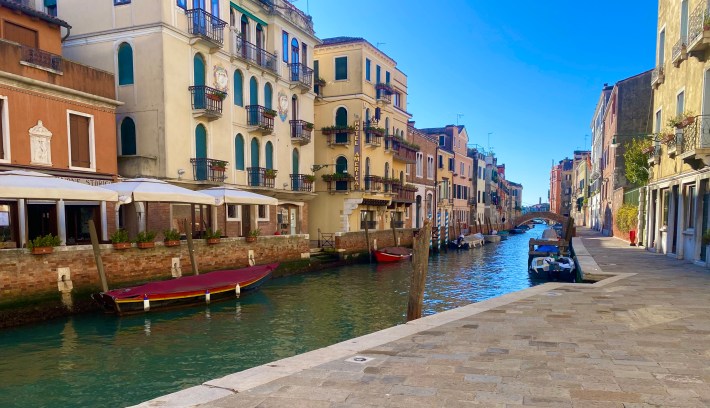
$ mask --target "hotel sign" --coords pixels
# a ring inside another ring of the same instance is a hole
[[[355,130],[353,139],[354,143],[353,173],[354,181],[354,190],[360,190],[360,182],[361,160],[360,131],[361,127],[360,124],[360,120],[356,120],[354,124]]]

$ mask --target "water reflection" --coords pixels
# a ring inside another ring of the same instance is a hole
[[[411,263],[386,265],[360,265],[329,271],[274,280],[252,295],[235,300],[185,309],[124,317],[96,314],[49,322],[36,326],[0,331],[0,407],[41,407],[106,405],[121,406],[134,404],[231,373],[393,326],[405,322]],[[428,315],[531,286],[526,270],[528,238],[540,236],[540,227],[525,234],[514,235],[500,244],[431,256],[423,312]]]

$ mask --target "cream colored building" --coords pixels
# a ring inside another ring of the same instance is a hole
[[[706,0],[661,0],[659,4],[656,63],[651,82],[654,89],[653,122],[653,152],[649,155],[650,177],[646,203],[642,213],[647,227],[643,244],[649,249],[675,258],[705,263],[708,258],[702,240],[703,230],[708,228],[710,193],[708,186],[710,157],[710,58],[710,31],[703,31],[703,21],[708,12]],[[669,120],[679,116],[683,120],[686,112],[690,118],[677,127],[669,125]]]
[[[196,189],[224,183],[279,198],[279,207],[251,206],[231,206],[212,212],[204,208],[172,206],[169,211],[171,220],[191,216],[206,225],[222,228],[229,236],[242,235],[259,226],[264,234],[283,233],[307,233],[307,202],[314,197],[308,177],[313,162],[314,145],[311,141],[314,101],[312,68],[314,47],[320,42],[314,34],[311,18],[285,0],[264,1],[252,0],[171,0],[97,1],[88,6],[84,0],[62,0],[59,6],[59,15],[74,27],[64,43],[64,55],[116,74],[116,97],[126,104],[118,109],[117,122],[120,176],[156,177]]]
[[[347,232],[368,229],[390,229],[393,221],[396,228],[411,227],[411,205],[417,188],[405,182],[409,164],[415,163],[418,147],[406,141],[408,120],[412,117],[406,112],[407,78],[397,67],[395,61],[362,38],[337,37],[323,40],[315,49],[314,65],[317,78],[324,81],[318,90],[320,96],[315,105],[316,130],[313,144],[315,148],[316,178],[315,186],[318,197],[311,202],[311,212],[318,215],[318,223],[312,223],[310,231],[313,238],[317,232]]]

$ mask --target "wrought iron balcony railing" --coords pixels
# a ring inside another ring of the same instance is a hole
[[[374,146],[381,146],[384,135],[383,130],[372,126],[366,123],[364,128],[365,136],[365,143]]]
[[[226,96],[226,93],[210,87],[202,85],[198,86],[191,86],[189,87],[192,97],[192,110],[203,110],[221,115],[222,112],[223,100]]]
[[[658,66],[653,69],[653,70],[651,74],[651,85],[656,87],[664,82],[665,75],[664,74],[664,70],[662,66]]]
[[[242,36],[239,32],[235,31],[232,36],[233,40],[233,56],[254,64],[273,73],[277,73],[277,59],[275,55],[268,52],[247,41]]]
[[[308,144],[310,141],[313,128],[313,124],[303,120],[290,120],[291,134],[291,141],[298,144],[303,145]]]
[[[313,189],[313,184],[314,180],[313,175],[307,174],[290,174],[291,182],[291,190],[294,191],[311,192]]]
[[[188,30],[190,34],[202,38],[218,45],[222,47],[223,41],[223,30],[227,23],[203,9],[198,8],[185,11],[188,21]]]
[[[382,190],[383,181],[382,177],[373,175],[366,175],[364,178],[364,187],[366,191],[377,192]]]
[[[247,124],[250,126],[255,126],[267,133],[271,133],[274,128],[274,122],[275,112],[260,105],[247,105],[245,108],[247,112]]]
[[[61,72],[63,71],[63,60],[62,56],[53,54],[45,51],[23,45],[21,48],[22,52],[21,60],[27,63]]]
[[[377,227],[377,221],[362,221],[361,219],[360,228],[360,229],[364,230],[365,229],[376,229]]]
[[[247,167],[248,185],[252,187],[261,187],[274,188],[275,184],[276,170],[259,167]]]
[[[704,22],[706,17],[708,13],[706,7],[706,2],[698,2],[698,4],[693,10],[689,18],[688,35],[688,43],[690,49],[703,37],[704,26]]]
[[[225,172],[229,162],[225,161],[208,158],[191,158],[190,161],[193,167],[193,177],[195,181],[206,181],[223,182],[226,177]]]
[[[311,89],[313,82],[313,69],[309,68],[303,63],[290,63],[288,65],[290,82],[306,89]]]
[[[672,49],[672,59],[673,63],[676,67],[680,65],[681,62],[687,58],[687,48],[686,50],[687,40],[681,36],[674,45]]]
[[[710,148],[710,115],[698,115],[693,122],[684,128],[682,132],[682,137],[680,141],[677,141],[681,151],[680,152],[681,154],[690,153],[698,149],[706,149]]]
[[[404,228],[404,221],[398,220],[392,220],[390,224],[390,227],[393,228]]]

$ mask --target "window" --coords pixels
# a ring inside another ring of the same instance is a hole
[[[266,109],[272,109],[273,103],[273,92],[271,84],[267,82],[264,86],[264,105]]]
[[[416,155],[416,177],[423,177],[423,155],[421,152],[417,152]]]
[[[4,29],[4,38],[9,41],[12,41],[31,48],[38,48],[38,35],[37,31],[18,25],[12,23],[6,20],[3,27]]]
[[[132,48],[129,44],[124,42],[118,48],[118,75],[119,85],[129,85],[134,83],[133,60],[133,55]]]
[[[367,81],[371,81],[371,61],[370,59],[366,59],[365,64],[365,78]]]
[[[234,73],[234,104],[237,106],[244,106],[243,99],[243,77],[242,73],[237,69]]]
[[[428,156],[427,159],[427,178],[429,179],[433,179],[434,177],[434,160],[433,156]]]
[[[219,18],[220,13],[219,12],[219,0],[211,0],[211,14],[218,18]]]
[[[446,142],[445,144],[445,137],[444,135],[440,135],[439,138],[439,146],[445,146]]]
[[[696,192],[696,185],[689,185],[687,188],[687,192],[686,196],[688,211],[687,210],[686,228],[693,228],[695,224],[695,220],[696,216],[695,212]]]
[[[55,17],[57,17],[58,13],[57,6],[57,0],[44,0],[45,12],[49,15]],[[123,4],[128,3],[130,3],[130,0],[126,1],[125,0]]]
[[[451,171],[455,171],[455,165],[454,160],[453,158],[449,158],[448,161],[448,170]]]
[[[465,176],[464,169],[464,164],[462,161],[460,164],[460,172],[459,174],[463,176],[464,174]]]
[[[0,160],[9,160],[9,131],[7,121],[8,116],[7,111],[7,98],[0,96]]]
[[[688,5],[688,0],[683,0],[681,3],[681,25],[680,23],[681,29],[681,40],[683,44],[687,44],[688,34],[688,16],[689,12]]]
[[[269,215],[268,206],[266,205],[258,205],[257,218],[258,221],[268,221],[269,219]]]
[[[241,219],[240,214],[240,205],[234,204],[228,204],[227,207],[227,220],[230,221],[238,221]]]
[[[394,95],[394,103],[395,107],[402,108],[401,99],[401,93],[397,92],[394,92],[393,97]]]
[[[266,169],[273,169],[273,144],[269,141],[268,141],[265,146],[265,165]]]
[[[121,143],[121,155],[137,155],[136,138],[136,133],[135,124],[132,118],[127,117],[122,120],[120,131]]]
[[[284,62],[288,63],[289,47],[289,35],[286,31],[282,31],[282,57]]]
[[[659,108],[655,115],[654,132],[655,133],[660,133],[661,128],[662,112]]]
[[[114,0],[114,5],[118,5],[129,4],[131,3],[131,0]],[[45,3],[52,1],[55,3],[55,7],[56,5],[56,0],[45,0]]]
[[[388,71],[386,71],[385,76],[386,80],[385,81],[386,84],[389,84],[390,82],[390,72]]]
[[[85,168],[92,168],[92,148],[93,143],[92,139],[93,133],[92,129],[93,125],[93,117],[84,114],[68,112],[69,128],[69,140],[70,148],[69,157],[70,167]]]
[[[235,168],[238,170],[245,170],[245,160],[244,143],[244,139],[241,134],[237,134],[235,138]]]
[[[682,91],[677,95],[676,108],[676,114],[681,116],[684,111],[684,92]]]
[[[658,54],[658,66],[662,68],[665,62],[665,29],[659,33]]]
[[[442,155],[438,155],[438,166],[441,170],[442,169],[444,168],[443,161],[443,157]]]
[[[187,7],[187,0],[177,0],[177,6],[181,8],[186,9]]]
[[[335,80],[348,80],[347,69],[347,64],[348,60],[347,57],[335,57]]]

